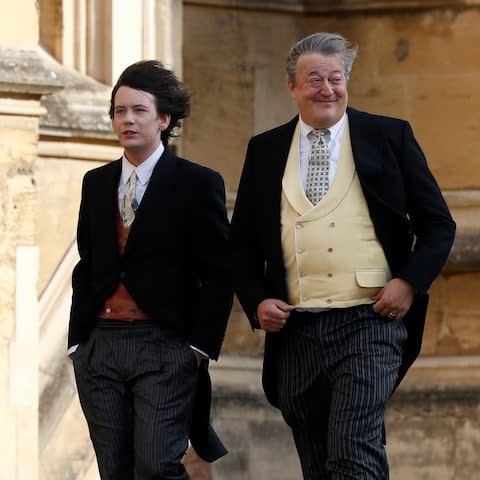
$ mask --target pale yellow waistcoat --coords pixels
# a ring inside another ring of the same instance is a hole
[[[301,181],[299,155],[299,124],[293,136],[282,184],[281,218],[282,230],[282,243],[290,301],[294,306],[302,308],[339,308],[371,303],[371,298],[392,276],[382,248],[376,236],[356,171],[351,146],[348,122],[346,122],[337,170],[333,183],[328,192],[316,206],[312,205],[305,195]]]

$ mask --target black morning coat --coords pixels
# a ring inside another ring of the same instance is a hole
[[[114,161],[86,173],[83,183],[77,235],[80,260],[74,270],[72,278],[73,292],[68,339],[69,346],[85,342],[96,322],[100,309],[121,281],[141,308],[164,327],[174,330],[190,343],[208,354],[211,359],[218,359],[233,298],[228,259],[228,222],[225,204],[225,193],[223,181],[219,174],[209,169],[180,158],[166,148],[155,167],[131,228],[123,256],[118,253],[116,225],[117,192],[121,171],[121,160]],[[227,452],[209,424],[211,388],[207,362],[202,362],[195,410],[190,438],[198,455],[208,461],[213,461]]]
[[[403,278],[417,290],[414,302],[404,319],[408,332],[404,356],[397,385],[420,352],[428,301],[427,290],[446,262],[455,235],[455,225],[440,190],[427,165],[424,155],[415,138],[408,122],[402,120],[366,113],[348,107],[347,112],[354,160],[358,176],[378,239],[383,248],[393,276]],[[294,131],[298,120],[298,115],[288,123],[253,137],[249,143],[232,219],[231,232],[235,274],[234,279],[236,293],[253,327],[259,327],[254,315],[258,304],[266,298],[276,298],[289,302],[282,251],[280,214],[282,179]],[[263,385],[267,398],[272,405],[278,406],[276,387],[276,358],[278,334],[267,332],[265,342]]]

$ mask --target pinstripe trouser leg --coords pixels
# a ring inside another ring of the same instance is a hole
[[[189,480],[181,460],[188,446],[188,438],[198,370],[195,357],[189,346],[175,334],[153,326],[143,327],[126,324],[123,328],[95,328],[87,342],[73,356],[75,374],[80,401],[87,421],[102,480]]]
[[[301,462],[304,479],[313,480],[385,480],[389,479],[388,466],[382,436],[385,408],[396,381],[401,360],[403,344],[406,338],[406,329],[403,322],[386,320],[377,315],[369,305],[344,309],[337,309],[319,313],[294,313],[283,332],[279,356],[278,374],[280,410],[292,431]]]

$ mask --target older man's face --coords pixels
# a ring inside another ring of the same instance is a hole
[[[328,128],[337,123],[346,111],[348,101],[347,82],[342,61],[338,55],[324,55],[317,53],[309,53],[300,56],[297,63],[296,83],[289,82],[289,90],[297,104],[299,112],[303,121],[314,128]]]

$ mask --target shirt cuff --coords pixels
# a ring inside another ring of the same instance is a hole
[[[79,345],[80,344],[78,344],[71,346],[67,351],[67,355],[69,356],[74,353],[77,349]]]
[[[198,353],[205,359],[209,359],[208,353],[207,355],[204,351],[203,351],[194,346],[190,345],[190,346],[194,351]]]

